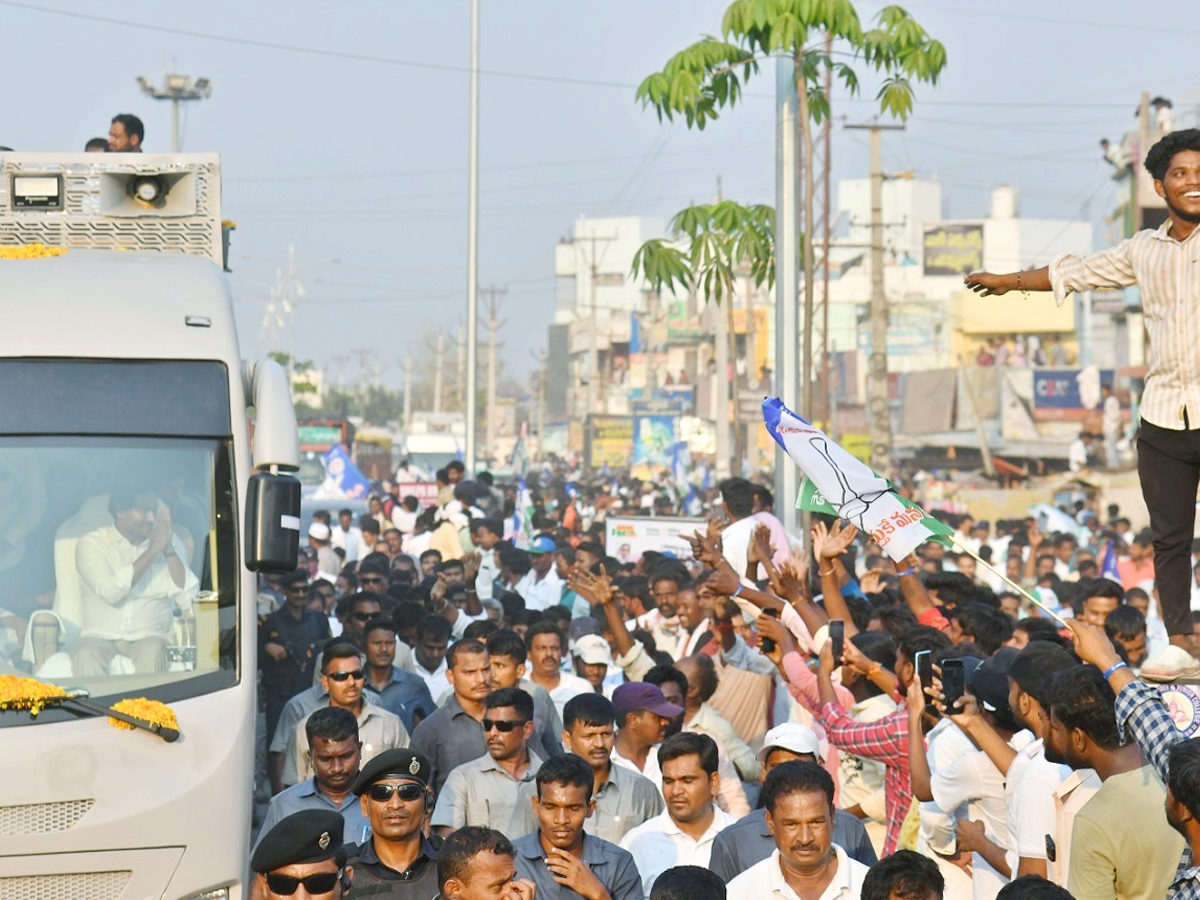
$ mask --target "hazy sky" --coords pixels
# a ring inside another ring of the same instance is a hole
[[[244,353],[256,356],[268,291],[292,241],[308,296],[296,324],[296,356],[321,361],[360,348],[375,350],[388,366],[384,381],[399,384],[398,364],[407,352],[429,353],[421,334],[428,324],[453,328],[465,315],[469,0],[207,0],[203,3],[77,0],[0,0],[0,143],[27,150],[79,149],[119,111],[137,112],[147,123],[147,151],[169,150],[169,105],[140,96],[134,77],[172,70],[213,79],[213,96],[189,109],[183,147],[222,154],[225,216],[238,222],[231,262]],[[701,34],[716,32],[728,0],[482,0],[480,281],[508,286],[503,337],[510,366],[525,372],[533,349],[543,347],[553,308],[553,246],[579,215],[668,215],[691,201],[711,198],[719,175],[726,198],[774,202],[773,62],[751,86],[745,103],[699,134],[658,120],[632,99],[636,83]],[[1200,32],[1200,5],[1188,0],[970,0],[915,0],[905,6],[948,50],[948,66],[938,87],[921,87],[907,131],[885,135],[885,165],[941,177],[952,217],[981,216],[989,190],[1002,182],[1020,187],[1022,215],[1048,218],[1088,217],[1100,224],[1117,199],[1096,142],[1131,128],[1140,90],[1173,98],[1182,125],[1194,124],[1200,93],[1194,47]],[[857,177],[867,172],[864,132],[834,133],[835,177]],[[860,121],[871,114],[876,84],[866,76],[862,98],[834,97],[834,115]],[[858,12],[867,21],[883,4],[862,2]]]

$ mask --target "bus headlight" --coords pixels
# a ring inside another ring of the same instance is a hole
[[[229,888],[223,887],[189,895],[181,900],[229,900]]]

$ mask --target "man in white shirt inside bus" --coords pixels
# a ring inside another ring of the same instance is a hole
[[[173,532],[170,511],[150,488],[125,485],[112,490],[107,507],[114,521],[83,536],[75,548],[82,607],[81,635],[71,653],[75,676],[92,677],[108,675],[115,656],[129,657],[137,673],[164,671],[167,667],[166,650],[176,605],[188,603],[196,596],[199,581],[183,562],[187,551]]]

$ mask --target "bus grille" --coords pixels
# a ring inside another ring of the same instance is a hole
[[[94,805],[95,801],[89,799],[54,803],[18,805],[0,807],[0,836],[53,833],[67,830],[74,826]]]
[[[118,900],[133,875],[130,871],[107,872],[49,875],[38,875],[11,877],[0,877],[0,896],[8,900]]]

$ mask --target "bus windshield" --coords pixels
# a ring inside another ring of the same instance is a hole
[[[167,702],[231,686],[238,679],[237,556],[231,443],[228,439],[77,436],[51,437],[0,436],[0,674],[24,675],[68,687],[85,689],[93,697],[145,696]],[[23,712],[0,712],[0,727],[56,721],[69,714],[49,706],[35,718]]]

